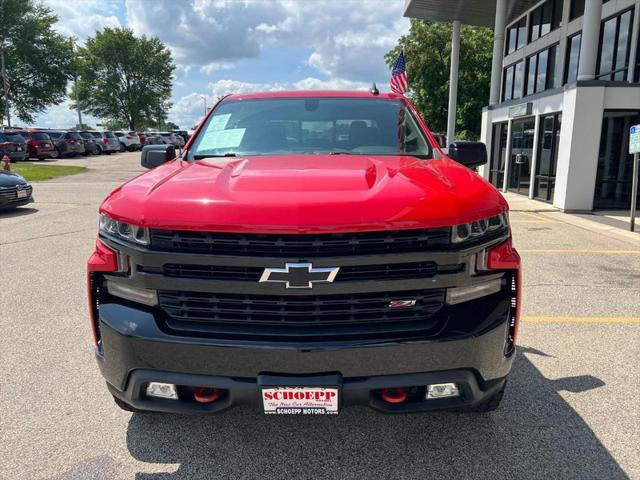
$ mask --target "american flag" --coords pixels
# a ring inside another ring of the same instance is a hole
[[[408,80],[406,71],[405,66],[405,61],[403,51],[401,51],[394,64],[391,75],[390,84],[392,91],[399,94],[403,94],[407,91],[408,87]]]

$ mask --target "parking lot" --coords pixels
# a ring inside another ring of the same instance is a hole
[[[258,411],[235,409],[218,416],[196,417],[125,413],[114,405],[95,364],[87,310],[85,264],[95,242],[98,204],[111,189],[141,171],[139,153],[61,160],[57,164],[87,165],[86,173],[34,184],[35,203],[11,213],[0,213],[0,461],[0,479],[49,479],[298,478],[557,478],[596,479],[640,478],[640,373],[640,240],[572,225],[554,213],[514,211],[511,216],[516,247],[521,251],[524,268],[524,302],[517,357],[502,407],[490,414],[441,414],[388,416],[360,407],[345,409],[337,418],[265,416]]]

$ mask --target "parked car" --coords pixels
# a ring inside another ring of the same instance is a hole
[[[0,132],[0,159],[2,159],[6,154],[12,162],[22,161],[28,159],[28,154],[25,139],[20,135],[16,133],[6,133]]]
[[[14,132],[14,133],[18,134],[26,140],[26,146],[28,154],[28,158],[35,158],[40,160],[48,158],[52,158],[57,156],[54,143],[50,137],[49,134],[41,131],[29,130],[22,130]]]
[[[142,148],[143,147],[148,144],[147,137],[145,133],[138,132],[137,134],[140,140],[140,144]]]
[[[124,132],[126,131],[117,131],[113,132],[117,137],[120,143],[120,151],[132,151],[139,150],[141,147],[140,139],[136,132],[132,131]]]
[[[185,130],[175,130],[171,132],[179,136],[184,140],[185,144],[189,140],[190,136],[188,132]]]
[[[167,140],[166,142],[163,137],[157,132],[145,132],[145,134],[147,138],[147,143],[151,145],[158,144],[167,144]]]
[[[82,137],[84,144],[86,153],[94,155],[97,155],[101,153],[100,147],[98,145],[96,139],[90,131],[82,131],[77,133]]]
[[[0,210],[12,209],[33,202],[32,187],[23,177],[14,172],[6,172],[0,169]]]
[[[165,144],[171,144],[178,148],[184,147],[185,143],[183,138],[171,132],[159,132],[159,134],[163,139]]]
[[[100,150],[100,153],[110,154],[114,152],[118,152],[120,149],[120,143],[118,139],[112,132],[108,131],[101,132],[97,131],[92,131],[90,132],[96,139],[96,143]]]
[[[89,310],[97,363],[118,406],[127,410],[212,414],[249,404],[268,414],[336,414],[354,404],[389,413],[414,413],[449,409],[488,413],[500,405],[515,356],[521,297],[520,258],[512,243],[507,202],[496,188],[471,170],[487,161],[486,145],[474,142],[454,142],[445,156],[408,98],[376,92],[271,92],[229,95],[215,105],[188,149],[178,159],[174,145],[146,145],[140,163],[151,170],[118,187],[101,205],[96,250],[88,261]],[[335,136],[335,124],[348,124],[346,138]]]
[[[57,130],[49,130],[47,132],[53,141],[55,148],[57,157],[73,157],[77,155],[85,155],[84,139],[76,132]]]

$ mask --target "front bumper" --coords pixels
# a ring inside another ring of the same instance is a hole
[[[304,347],[228,342],[213,339],[176,337],[166,334],[158,327],[151,314],[125,305],[112,304],[100,306],[101,345],[97,353],[98,364],[112,394],[138,409],[182,413],[212,413],[222,411],[236,405],[260,406],[260,388],[265,375],[286,375],[298,382],[301,378],[330,375],[339,379],[342,405],[366,405],[384,412],[415,412],[473,406],[495,394],[503,385],[512,365],[514,353],[503,354],[508,325],[506,320],[481,334],[453,340],[419,340],[363,344],[329,344]],[[457,382],[463,394],[459,398],[436,400],[407,402],[399,405],[389,404],[380,399],[379,390],[383,388],[406,387],[422,388],[429,383]],[[209,386],[226,390],[225,397],[212,404],[198,404],[188,397],[177,401],[144,397],[144,387],[150,381],[174,383],[183,387]]]

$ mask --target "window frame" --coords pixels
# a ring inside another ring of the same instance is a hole
[[[555,69],[558,61],[559,42],[553,44],[530,55],[525,58],[525,88],[524,86],[525,96],[531,95],[555,88],[555,86],[549,83],[550,78],[555,79],[555,70],[552,77],[549,74],[551,68]],[[545,83],[542,89],[538,89],[540,60],[540,55],[545,52],[547,52],[547,56],[545,78]],[[529,71],[530,61],[530,60],[535,58],[535,62],[534,85],[533,90],[530,94],[529,92],[530,69]],[[550,62],[550,53],[552,49],[555,49],[554,60],[556,61]]]
[[[618,81],[626,81],[630,65],[630,59],[631,43],[633,35],[633,25],[636,12],[633,6],[622,11],[617,12],[609,17],[602,19],[600,25],[596,71],[595,77],[597,80],[614,81],[615,75],[619,72],[624,72],[624,79]],[[612,69],[607,72],[601,72],[602,51],[603,49],[604,25],[608,22],[615,19],[615,28],[613,50],[610,67]],[[615,68],[617,63],[621,20],[621,17],[630,11],[631,13],[629,24],[629,30],[627,38],[627,46],[625,54],[625,63],[623,68]]]
[[[505,51],[504,55],[506,56],[523,48],[526,46],[528,37],[528,15],[525,14],[517,20],[508,25],[505,30]],[[515,33],[515,38],[513,51],[510,48],[510,43],[512,36],[512,32]],[[523,38],[522,43],[520,40],[522,36]]]
[[[546,0],[530,12],[530,19],[528,31],[528,42],[530,43],[536,41],[541,38],[558,29],[562,24],[562,13],[565,8],[557,9],[557,4],[562,4],[564,6],[564,0]],[[545,9],[549,8],[550,15],[549,30],[543,33],[543,22]],[[536,24],[534,18],[538,16],[539,23]],[[560,18],[556,18],[559,12]]]
[[[571,82],[575,82],[577,79],[579,68],[579,64],[581,48],[582,40],[582,31],[579,31],[574,34],[568,37],[567,38],[567,45],[564,62],[563,80],[562,85],[569,83],[569,72],[571,52],[571,47],[573,39],[580,36],[578,49],[578,53],[576,67],[576,72],[575,79],[571,80]]]

